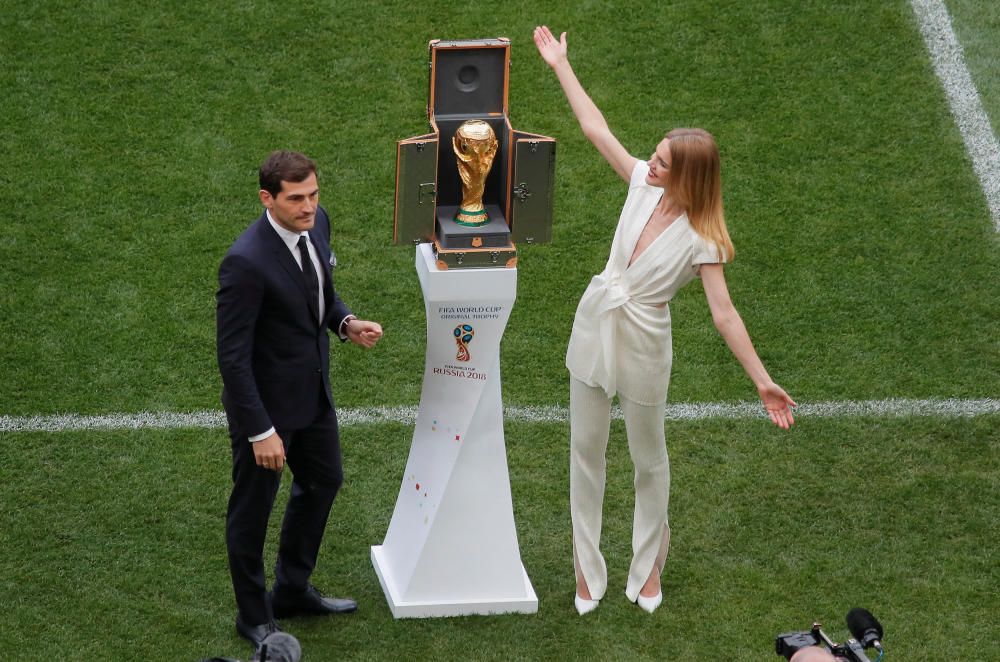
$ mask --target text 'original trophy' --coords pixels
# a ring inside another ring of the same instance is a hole
[[[506,38],[469,41],[431,41],[430,46],[430,85],[428,113],[432,133],[398,142],[394,244],[416,244],[416,267],[424,298],[427,321],[427,348],[420,404],[408,458],[395,508],[383,544],[372,547],[371,558],[391,611],[396,618],[536,612],[538,601],[520,557],[506,456],[500,376],[500,343],[515,299],[517,274],[515,241],[530,244],[550,241],[555,144],[551,138],[513,131],[506,115],[510,45]]]

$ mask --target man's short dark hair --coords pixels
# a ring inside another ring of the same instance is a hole
[[[259,171],[259,179],[260,189],[268,191],[274,198],[282,191],[282,181],[297,183],[305,180],[317,170],[315,162],[299,152],[280,150],[271,153],[262,164]]]

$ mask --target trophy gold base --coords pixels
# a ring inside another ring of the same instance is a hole
[[[460,226],[476,228],[482,227],[486,225],[490,222],[490,218],[486,210],[482,209],[478,211],[468,211],[460,207],[454,218],[454,222]]]

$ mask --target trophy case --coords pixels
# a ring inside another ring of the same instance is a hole
[[[432,243],[438,269],[517,266],[517,244],[549,243],[551,236],[555,156],[555,142],[552,138],[514,130],[510,124],[508,102],[510,59],[510,41],[505,38],[470,40],[432,40],[429,45],[429,91],[427,113],[431,133],[398,141],[393,244]]]

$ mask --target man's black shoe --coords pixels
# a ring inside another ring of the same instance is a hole
[[[299,614],[337,614],[355,612],[359,606],[353,599],[324,597],[311,583],[303,592],[291,595],[279,589],[273,591],[270,596],[273,613],[276,618],[283,618]]]
[[[275,632],[281,632],[280,627],[273,620],[259,625],[250,625],[244,622],[240,615],[237,615],[235,625],[238,634],[251,642],[254,646],[255,651],[259,649],[267,636]]]

